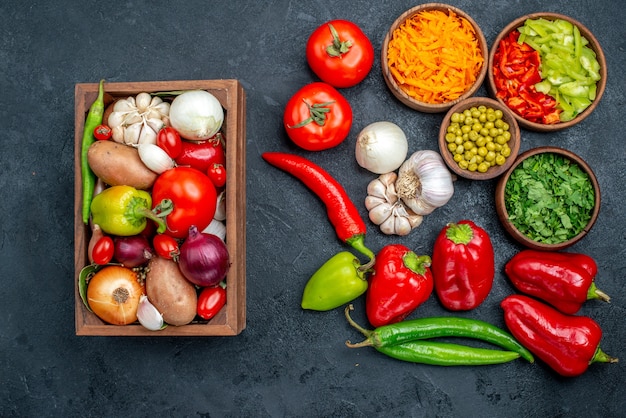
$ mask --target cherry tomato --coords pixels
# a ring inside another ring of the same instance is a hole
[[[175,159],[176,164],[180,166],[189,166],[197,169],[203,172],[207,171],[211,164],[225,164],[225,155],[223,143],[223,139],[221,134],[217,134],[214,138],[204,141],[193,141],[182,140],[182,149],[180,153]]]
[[[180,136],[177,130],[172,127],[165,127],[158,131],[157,140],[157,145],[165,151],[170,157],[170,158],[175,159],[181,153],[182,149],[182,141]]]
[[[220,285],[204,288],[200,293],[198,297],[197,308],[197,315],[206,320],[213,318],[223,307],[226,303],[226,290]]]
[[[211,165],[207,171],[207,174],[215,186],[215,187],[220,188],[224,186],[226,182],[226,170],[223,164],[216,164]]]
[[[176,259],[180,253],[179,243],[174,237],[164,234],[156,234],[153,239],[153,247],[156,253],[160,256],[167,259]]]
[[[96,140],[109,140],[112,136],[112,130],[108,125],[102,124],[97,126],[94,130],[94,136]]]
[[[356,24],[345,20],[332,20],[320,26],[310,35],[306,47],[306,57],[309,65],[314,73],[323,81],[335,87],[340,88],[352,87],[362,81],[368,74],[373,66],[374,58],[374,49],[369,39]]]
[[[205,229],[214,217],[217,200],[216,188],[206,174],[194,168],[178,166],[164,172],[157,177],[152,190],[153,208],[160,212],[165,199],[171,201],[173,209],[165,218],[167,229],[166,233],[176,238],[186,238],[190,228],[193,224],[200,230]]]
[[[319,151],[337,146],[348,136],[352,123],[352,110],[348,101],[331,85],[321,82],[314,82],[303,87],[292,96],[286,105],[283,121],[286,130],[289,137],[295,144],[308,151]]]
[[[108,264],[112,260],[114,253],[114,248],[115,248],[113,239],[109,236],[105,235],[96,242],[92,251],[92,257],[95,263],[99,265],[104,265]]]

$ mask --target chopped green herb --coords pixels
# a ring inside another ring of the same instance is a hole
[[[509,219],[518,230],[536,242],[555,244],[569,240],[581,232],[588,223],[591,218],[595,202],[595,192],[588,174],[584,172],[578,164],[560,155],[553,153],[542,153],[527,158],[513,171],[505,187],[505,203]]]

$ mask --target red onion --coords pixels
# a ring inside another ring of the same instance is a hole
[[[180,248],[180,254],[178,262],[181,272],[190,282],[203,287],[216,285],[225,278],[230,267],[230,263],[228,250],[224,242],[218,237],[214,235],[200,232],[196,226],[191,226],[189,230],[189,235]]]
[[[149,241],[144,235],[134,235],[136,236],[120,237],[116,237],[114,240],[115,247],[114,254],[115,259],[126,267],[131,268],[137,267],[144,264],[152,258],[153,254]]]

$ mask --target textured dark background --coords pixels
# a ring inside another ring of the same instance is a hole
[[[2,222],[0,240],[0,416],[115,416],[294,417],[299,416],[384,417],[623,417],[626,404],[624,364],[592,365],[584,376],[564,380],[540,363],[532,365],[522,361],[492,367],[446,368],[407,364],[387,358],[370,349],[348,350],[344,340],[360,338],[346,323],[341,309],[324,313],[303,312],[298,305],[306,279],[331,255],[345,248],[335,236],[320,202],[297,181],[261,161],[263,151],[284,150],[308,156],[336,176],[366,215],[362,200],[372,175],[359,168],[353,158],[355,135],[370,122],[389,119],[402,127],[410,138],[410,150],[435,149],[440,115],[419,114],[405,107],[392,97],[381,77],[379,56],[382,39],[396,17],[417,3],[409,1],[214,1],[158,2],[124,1],[39,2],[24,0],[4,0],[0,6],[0,181]],[[103,77],[110,81],[131,81],[238,78],[247,92],[247,328],[237,337],[209,338],[115,338],[74,336],[73,207],[73,95],[75,82],[96,82]],[[624,200],[625,191],[624,132],[626,10],[621,1],[464,0],[450,3],[469,12],[482,28],[489,44],[509,21],[528,12],[551,11],[569,14],[596,33],[608,60],[609,85],[597,110],[580,125],[552,135],[523,131],[522,150],[542,145],[559,145],[583,156],[596,172],[602,189],[602,208],[596,226],[582,242],[570,250],[591,254],[599,263],[598,286],[614,297],[612,303],[589,302],[580,313],[597,319],[604,331],[603,351],[626,360],[624,318],[626,258]],[[362,84],[342,91],[354,107],[354,123],[350,138],[336,148],[319,153],[304,153],[290,144],[280,124],[285,102],[299,87],[315,79],[305,62],[304,47],[308,35],[319,25],[332,18],[347,18],[358,23],[373,42],[377,55],[374,69]],[[430,216],[408,238],[386,237],[371,225],[367,242],[376,251],[387,243],[402,242],[419,252],[430,253],[437,232],[448,222],[468,217],[490,231],[496,250],[497,273],[492,293],[483,305],[466,315],[504,326],[498,303],[513,290],[500,269],[518,249],[497,221],[493,199],[495,181],[477,182],[458,180],[453,200]],[[446,314],[433,296],[414,315],[423,316]],[[364,324],[363,299],[356,300],[355,319]]]

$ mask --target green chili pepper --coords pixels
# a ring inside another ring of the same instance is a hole
[[[342,251],[333,256],[316,271],[306,284],[303,294],[301,305],[303,309],[326,311],[336,308],[357,298],[367,290],[368,284],[365,275],[374,261],[362,266],[358,258],[348,251]]]
[[[94,197],[91,206],[91,210],[94,223],[100,226],[103,231],[109,234],[121,236],[130,236],[138,234],[143,231],[147,223],[147,219],[151,219],[158,224],[157,232],[161,233],[166,230],[166,225],[161,217],[166,216],[170,212],[167,210],[159,212],[158,216],[150,210],[152,203],[151,195],[148,192],[124,185],[111,186]]]
[[[92,201],[96,181],[96,177],[89,166],[87,158],[88,149],[95,140],[94,133],[95,128],[102,123],[105,106],[104,105],[104,79],[99,82],[99,90],[97,98],[92,104],[89,110],[84,126],[81,148],[81,171],[83,191],[82,217],[85,224],[89,221],[91,201]]]
[[[347,347],[356,348],[370,346],[378,349],[420,340],[442,337],[464,337],[484,341],[516,353],[531,363],[535,363],[533,355],[525,348],[509,333],[493,325],[481,320],[459,317],[433,317],[413,319],[379,327],[373,330],[368,330],[358,325],[350,316],[348,312],[354,308],[350,304],[345,310],[345,315],[349,323],[366,337],[364,341],[354,344],[346,342]]]
[[[443,366],[462,366],[485,365],[505,363],[516,359],[521,356],[515,352],[472,347],[456,344],[423,340],[417,340],[397,345],[378,347],[376,348],[379,352],[396,359],[409,362]]]

